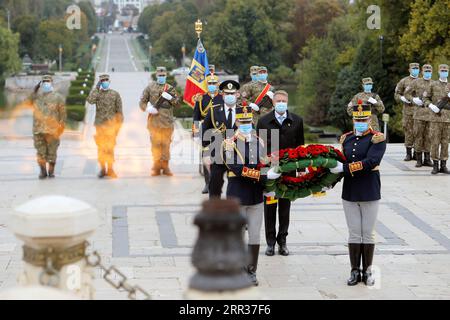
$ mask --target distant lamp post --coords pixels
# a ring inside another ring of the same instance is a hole
[[[203,24],[201,20],[199,18],[195,23],[195,30],[197,34],[199,39],[200,39],[201,34],[203,30]]]
[[[182,62],[182,67],[185,67],[186,49],[184,42],[181,50],[183,55]]]
[[[149,45],[149,70],[151,73],[152,67],[152,63],[151,59],[152,55],[152,45]]]
[[[383,64],[383,46],[384,36],[382,35],[379,36],[380,44],[380,60],[382,66]]]
[[[59,71],[62,72],[62,58],[63,48],[61,43],[59,46]]]

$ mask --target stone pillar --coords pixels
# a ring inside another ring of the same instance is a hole
[[[233,200],[210,200],[203,203],[202,211],[195,217],[194,224],[199,227],[199,235],[192,254],[192,262],[198,271],[190,280],[189,288],[185,294],[185,298],[191,300],[242,300],[261,299],[259,292],[252,284],[248,275],[244,268],[248,259],[246,246],[243,239],[243,229],[246,223],[246,219],[240,212],[239,204]]]
[[[80,299],[93,299],[95,291],[92,285],[93,271],[87,264],[84,257],[88,237],[92,235],[99,222],[97,211],[89,205],[76,199],[60,196],[44,196],[30,201],[16,208],[10,219],[10,228],[15,235],[24,242],[23,249],[23,269],[18,278],[18,286],[42,286],[57,289],[63,294],[74,295]]]

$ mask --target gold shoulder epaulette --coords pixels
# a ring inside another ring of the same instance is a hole
[[[349,135],[354,132],[348,132],[344,134],[340,137],[340,142],[338,143],[343,144],[348,135]]]
[[[374,131],[374,135],[372,137],[372,143],[377,144],[382,142],[385,141],[385,137],[383,133]]]

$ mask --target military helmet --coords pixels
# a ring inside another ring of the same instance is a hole
[[[252,109],[246,106],[241,106],[243,107],[236,107],[236,120],[240,122],[241,123],[251,123],[253,120],[253,114]]]
[[[268,71],[267,67],[263,66],[260,66],[258,69],[258,73],[263,72],[267,73]]]
[[[251,66],[250,69],[250,74],[252,75],[257,74],[259,70],[259,66]]]
[[[428,64],[426,64],[422,66],[422,70],[425,72],[426,71],[433,71],[433,69],[432,65]]]
[[[439,67],[439,71],[449,71],[449,66],[446,64],[441,64]]]
[[[43,74],[42,79],[43,82],[48,81],[52,82],[53,81],[53,77],[50,75],[44,75]]]
[[[371,77],[366,77],[368,78],[363,78],[362,80],[362,84],[365,85],[369,84],[373,84],[373,81]]]
[[[212,74],[211,74],[206,77],[206,79],[208,84],[215,84],[219,82],[219,79],[216,75]]]
[[[166,67],[162,66],[158,66],[156,69],[156,74],[159,75],[165,75],[167,74],[167,70]]]
[[[372,114],[371,111],[371,107],[367,100],[359,99],[356,104],[353,104],[353,109],[352,116],[353,114],[353,119],[358,120],[365,120],[370,118]]]
[[[420,69],[420,64],[418,63],[410,63],[409,66],[410,70],[411,69],[417,68]]]
[[[211,64],[209,64],[208,68],[210,72],[211,73],[215,73],[215,65]]]
[[[103,74],[99,76],[100,81],[109,80],[110,78],[111,77],[107,74]]]
[[[223,82],[222,82],[220,86],[220,90],[221,90],[225,93],[229,93],[233,94],[237,92],[240,88],[240,84],[237,82],[233,80],[227,80]]]

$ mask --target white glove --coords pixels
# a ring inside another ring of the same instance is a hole
[[[368,102],[372,104],[376,104],[377,102],[377,100],[372,97],[371,96],[368,100]]]
[[[281,175],[281,173],[276,172],[276,168],[274,167],[270,169],[267,173],[267,179],[270,180],[274,180],[278,179]]]
[[[447,96],[450,98],[450,91]]]
[[[400,97],[401,101],[403,101],[405,103],[410,104],[411,102],[407,100],[407,99],[403,96]]]
[[[252,109],[253,110],[256,112],[258,112],[260,110],[259,106],[254,103],[250,103],[250,105],[249,105]]]
[[[271,91],[269,91],[265,94],[271,99],[273,99],[274,95],[275,94]]]
[[[165,99],[169,101],[171,101],[173,98],[173,96],[166,92],[163,92],[161,96]]]
[[[276,195],[276,193],[274,192],[268,192],[263,194],[265,195],[263,196],[268,197],[275,197]]]
[[[420,98],[416,97],[414,97],[413,100],[414,103],[419,106],[423,106],[423,102]]]
[[[331,173],[338,174],[344,172],[343,165],[341,162],[338,162],[337,166],[335,168],[331,168],[330,171]]]
[[[210,166],[212,164],[211,157],[207,156],[202,158],[203,164],[207,165],[205,166]]]
[[[159,113],[157,109],[155,108],[150,104],[146,109],[146,113],[147,112],[150,114],[157,114]]]
[[[440,109],[435,105],[431,103],[430,103],[428,107],[435,113],[439,113],[440,111]]]

